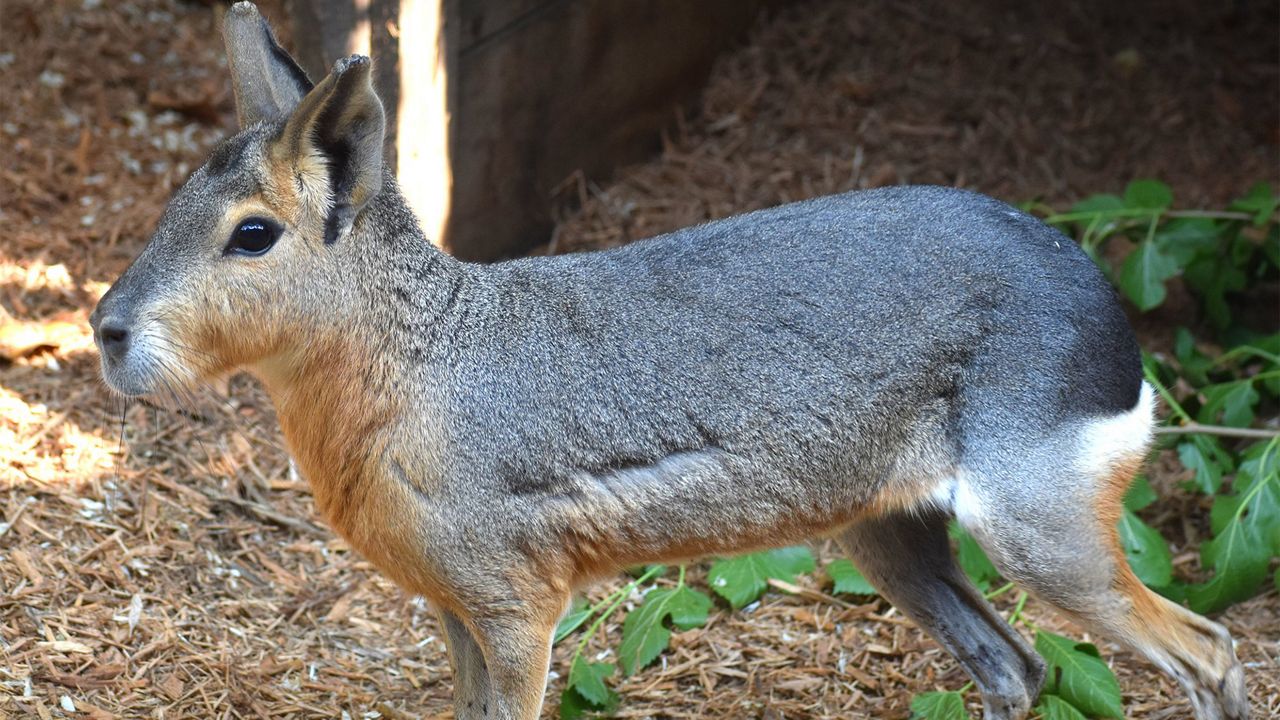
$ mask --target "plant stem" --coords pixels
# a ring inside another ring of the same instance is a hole
[[[1163,214],[1163,210],[1148,208],[1125,208],[1113,210],[1085,211],[1061,213],[1045,217],[1044,222],[1051,224],[1084,220],[1095,221],[1105,219],[1125,219],[1145,217],[1153,215],[1157,217]]]
[[[1054,214],[1044,218],[1044,222],[1052,224],[1085,220],[1118,219],[1130,219],[1151,216],[1158,219],[1162,217],[1175,218],[1202,218],[1232,220],[1250,220],[1254,217],[1248,213],[1231,211],[1179,210],[1172,210],[1152,208],[1122,208],[1124,209],[1071,212]]]
[[[1238,521],[1242,516],[1255,496],[1259,494],[1268,483],[1265,478],[1255,483],[1251,489],[1241,498],[1231,520],[1233,522]],[[1268,461],[1272,452],[1276,451],[1280,444],[1280,435],[1270,441],[1264,450],[1259,465],[1260,470],[1265,471],[1268,465]]]
[[[1150,244],[1153,242],[1161,217],[1160,213],[1155,213],[1151,217],[1146,238],[1146,242]]]
[[[1144,361],[1144,376],[1147,381],[1153,385],[1175,414],[1185,423],[1190,423],[1194,422],[1187,412],[1180,405],[1169,390],[1156,377],[1152,369]]]
[[[1029,595],[1024,591],[1020,591],[1018,599],[1014,611],[1009,620],[1009,624],[1012,625],[1022,620],[1022,614]]]
[[[1280,355],[1273,354],[1251,345],[1240,345],[1222,354],[1213,360],[1212,364],[1216,367],[1231,361],[1240,356],[1255,356],[1266,360],[1276,365],[1280,365]]]
[[[635,579],[619,590],[615,592],[598,604],[610,603],[607,608],[590,625],[580,641],[574,653],[575,657],[581,654],[586,645],[594,634],[604,622],[636,588],[664,571],[666,567],[655,565],[647,570],[644,574]],[[592,612],[594,612],[596,606],[593,606]]]
[[[1166,216],[1174,218],[1203,218],[1233,220],[1252,220],[1253,216],[1249,213],[1233,211],[1180,210],[1178,211],[1166,211]]]
[[[1010,582],[984,595],[984,599],[991,600],[1003,594],[1009,590],[1015,587],[1014,583]]]
[[[1257,439],[1270,439],[1280,437],[1280,430],[1271,430],[1259,428],[1240,428],[1224,426],[1202,424],[1192,421],[1187,421],[1184,425],[1178,425],[1160,426],[1155,429],[1155,434],[1167,434],[1171,435],[1188,434],[1202,434],[1229,437]]]

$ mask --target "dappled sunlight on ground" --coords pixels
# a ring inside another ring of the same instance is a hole
[[[8,448],[0,458],[0,483],[12,484],[33,481],[40,484],[74,481],[79,477],[88,478],[111,472],[117,458],[118,439],[107,439],[95,433],[86,432],[67,420],[66,413],[39,403],[29,404],[16,393],[0,385],[0,447]]]

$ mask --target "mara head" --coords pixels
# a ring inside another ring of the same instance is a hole
[[[356,55],[337,62],[329,75],[315,86],[277,42],[252,3],[240,2],[227,11],[224,30],[240,131],[222,143],[172,198],[147,246],[104,297],[90,317],[105,379],[115,390],[130,396],[182,390],[199,380],[240,367],[269,363],[315,329],[299,319],[318,318],[340,306],[351,283],[342,261],[353,251],[343,245],[362,209],[382,188],[383,109],[370,83],[370,60]]]

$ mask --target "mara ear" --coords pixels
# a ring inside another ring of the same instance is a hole
[[[223,32],[232,79],[237,115],[241,129],[262,120],[284,116],[291,112],[313,87],[305,73],[285,50],[279,45],[266,21],[258,12],[256,6],[249,2],[236,2],[225,15]]]
[[[368,57],[354,55],[337,61],[332,70],[302,101],[289,118],[277,145],[278,156],[292,167],[300,190],[312,206],[321,205],[325,214],[324,242],[331,245],[349,232],[358,213],[382,188],[382,151],[385,120],[383,107],[371,83],[371,63]]]

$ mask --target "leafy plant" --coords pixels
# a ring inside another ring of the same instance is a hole
[[[1036,631],[1035,647],[1049,665],[1043,693],[1056,696],[1084,714],[1099,717],[1123,719],[1123,712],[1121,694],[1118,681],[1092,644],[1079,642],[1045,631]]]
[[[956,559],[960,567],[977,587],[984,592],[990,590],[993,583],[1001,579],[999,572],[983,551],[978,543],[960,527],[954,520],[949,527],[949,532],[956,546]]]
[[[825,572],[832,581],[834,592],[840,594],[862,595],[866,596],[878,594],[876,589],[849,560],[841,558],[833,561],[825,566]]]
[[[654,660],[669,644],[671,632],[664,624],[668,619],[675,628],[685,630],[705,625],[713,602],[706,595],[685,585],[683,581],[684,568],[681,568],[681,578],[675,589],[655,588],[647,593],[642,605],[628,615],[623,626],[623,638],[618,650],[620,662],[626,674],[631,675]]]
[[[554,636],[554,642],[559,643],[588,621],[592,620],[577,645],[571,659],[570,672],[561,698],[560,715],[563,720],[574,720],[590,713],[608,712],[617,705],[617,696],[603,681],[615,673],[616,667],[608,663],[589,661],[583,653],[593,636],[632,593],[644,584],[663,574],[667,568],[654,564],[636,578],[592,606],[575,608],[562,619]],[[681,568],[681,582],[685,575]]]
[[[1145,478],[1141,478],[1142,487],[1146,487],[1146,492],[1127,493],[1119,525],[1120,538],[1128,560],[1140,580],[1145,584],[1156,589],[1164,588],[1172,582],[1173,576],[1172,555],[1166,542],[1159,532],[1142,521],[1135,513],[1153,503],[1156,498]],[[1140,487],[1136,480],[1133,487]]]
[[[912,720],[965,720],[969,717],[964,706],[963,693],[956,691],[923,692],[914,697],[911,703]]]
[[[1223,211],[1173,210],[1173,193],[1167,185],[1150,179],[1130,182],[1122,196],[1102,194],[1082,200],[1065,213],[1050,213],[1045,221],[1076,237],[1081,245],[1139,310],[1146,311],[1159,307],[1167,299],[1167,283],[1179,276],[1200,299],[1204,311],[1219,333],[1230,328],[1233,317],[1227,297],[1265,278],[1274,278],[1280,263],[1280,227],[1273,221],[1278,199],[1270,186],[1264,183],[1254,186],[1248,194]],[[1106,258],[1105,248],[1115,241],[1127,241],[1133,245],[1117,272]]]
[[[1086,720],[1086,716],[1065,700],[1055,695],[1045,694],[1041,698],[1035,709],[1043,720]]]
[[[734,609],[738,609],[758,599],[766,589],[770,578],[792,582],[797,574],[812,572],[815,568],[815,562],[809,550],[802,545],[740,556],[719,560],[712,564],[708,574],[709,583],[712,590],[727,600]]]

